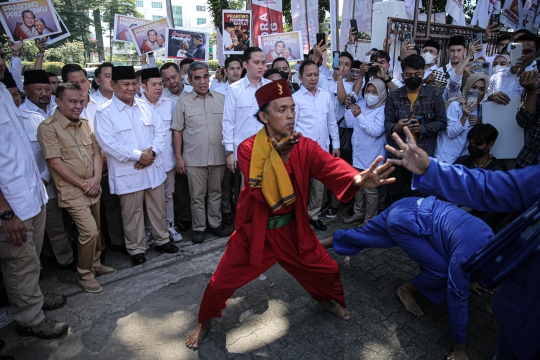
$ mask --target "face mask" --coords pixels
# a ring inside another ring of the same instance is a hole
[[[422,56],[424,59],[426,64],[433,64],[436,60],[436,56],[435,56],[428,52],[427,52],[422,55]]]
[[[420,77],[413,76],[406,79],[404,79],[405,86],[409,89],[411,90],[415,90],[419,88],[421,86],[423,79]]]
[[[379,95],[367,94],[365,98],[366,102],[366,103],[368,106],[372,106],[378,103],[379,99]]]
[[[496,66],[492,68],[492,73],[495,74],[506,69],[507,69],[507,67],[500,65]]]
[[[189,75],[185,74],[183,75],[182,76],[182,82],[187,85],[188,84],[189,84],[188,80],[188,76]]]
[[[468,146],[468,151],[471,157],[471,158],[476,159],[481,158],[483,155],[484,157],[484,150],[478,148],[478,147],[471,145]]]

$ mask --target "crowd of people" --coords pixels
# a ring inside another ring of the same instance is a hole
[[[4,282],[19,335],[49,339],[63,336],[69,325],[45,318],[43,311],[64,306],[66,298],[43,296],[39,288],[40,254],[53,258],[59,267],[78,271],[78,284],[87,292],[97,293],[103,289],[95,277],[117,271],[101,263],[104,249],[130,255],[134,267],[146,261],[145,253],[152,247],[162,253],[176,253],[184,231],[193,228],[192,243],[203,243],[207,231],[219,237],[233,236],[202,300],[198,326],[187,340],[187,346],[197,348],[233,292],[277,262],[290,272],[323,308],[346,320],[350,315],[346,307],[337,265],[323,247],[334,247],[338,254],[355,255],[364,248],[400,246],[421,268],[421,274],[398,289],[398,295],[407,310],[417,316],[424,314],[413,296],[417,290],[437,305],[447,300],[454,351],[450,359],[466,359],[467,302],[471,280],[460,265],[492,239],[496,225],[494,212],[525,210],[527,204],[509,209],[480,205],[444,191],[435,199],[415,179],[417,168],[402,165],[412,149],[438,166],[506,172],[506,165],[490,154],[498,135],[497,128],[483,122],[482,104],[491,101],[505,105],[515,97],[522,99],[515,120],[525,131],[525,144],[517,159],[518,169],[540,163],[540,127],[536,58],[540,39],[524,29],[498,38],[495,53],[487,55],[485,46],[459,36],[451,37],[446,50],[434,39],[424,43],[422,49],[406,41],[395,62],[387,51],[374,49],[361,61],[348,51],[340,52],[339,65],[329,70],[324,61],[328,45],[318,42],[303,61],[296,61],[294,74],[284,53],[266,54],[258,47],[246,47],[241,57],[229,56],[212,81],[208,64],[187,58],[178,63],[168,62],[158,69],[152,55],[142,56],[143,70],[104,62],[96,69],[93,83],[80,65],[66,64],[59,75],[41,70],[45,45],[38,41],[39,54],[33,70],[21,71],[21,42],[7,41],[13,55],[8,66],[0,46],[0,113],[0,141],[8,148],[0,163],[0,257]],[[352,203],[343,222],[359,227],[319,242],[311,229],[328,230],[323,218],[336,219],[340,205]],[[249,32],[225,24],[231,36],[230,47],[237,49]],[[523,55],[511,67],[506,46],[511,42],[522,43]],[[72,223],[79,231],[75,254],[72,247]],[[533,343],[517,350],[509,345],[508,355],[535,348]],[[488,72],[476,71],[482,61],[488,63]],[[444,50],[450,63],[438,64]],[[355,48],[353,33],[345,49]],[[444,200],[473,208],[469,212]],[[390,160],[377,169],[383,159]]]

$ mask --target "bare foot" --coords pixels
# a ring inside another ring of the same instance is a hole
[[[350,313],[348,310],[337,303],[333,301],[320,301],[316,304],[322,309],[332,313],[338,317],[344,319],[344,320],[348,320],[351,318]]]
[[[333,237],[327,237],[329,238],[322,239],[320,240],[320,244],[326,249],[334,247],[333,246]]]
[[[397,294],[404,306],[406,310],[414,315],[419,316],[423,316],[424,314],[421,308],[414,298],[414,292],[416,289],[413,284],[409,281],[401,286],[397,289]]]
[[[197,349],[204,339],[204,338],[211,328],[212,318],[204,322],[199,324],[190,334],[186,339],[186,346],[192,349]]]

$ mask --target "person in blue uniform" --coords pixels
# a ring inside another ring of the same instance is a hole
[[[333,238],[333,246],[336,254],[354,256],[366,248],[387,248],[398,246],[412,259],[419,264],[421,271],[415,278],[399,287],[397,293],[405,308],[414,315],[422,316],[423,312],[413,295],[418,290],[431,301],[438,305],[447,301],[451,337],[454,344],[454,350],[449,359],[468,359],[465,348],[468,313],[468,304],[470,277],[462,268],[463,263],[491,240],[494,236],[490,227],[484,222],[454,205],[431,196],[427,198],[409,197],[397,201],[386,210],[371,220],[364,227],[352,229],[335,231]],[[330,243],[325,241],[322,246],[329,247]]]
[[[408,145],[394,134],[394,138],[401,151],[387,145],[387,150],[399,158],[388,160],[395,165],[403,166],[415,174],[412,183],[413,188],[423,192],[441,196],[450,201],[482,211],[503,212],[523,212],[540,200],[540,165],[532,165],[524,169],[518,169],[505,172],[498,171],[492,172],[479,169],[468,169],[464,166],[444,164],[430,157],[416,145],[414,138],[408,129],[405,129]],[[501,284],[493,303],[493,311],[500,324],[495,353],[492,360],[506,360],[519,359],[527,360],[540,358],[540,265],[540,254],[537,253],[508,279]],[[516,239],[520,234],[516,231]]]

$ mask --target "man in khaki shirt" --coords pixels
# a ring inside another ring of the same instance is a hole
[[[67,83],[58,86],[56,99],[57,109],[53,115],[42,122],[38,128],[38,138],[57,191],[59,207],[66,209],[71,216],[79,231],[78,259],[77,268],[79,275],[79,283],[86,292],[99,292],[103,289],[94,278],[95,273],[99,275],[116,271],[100,263],[101,248],[100,243],[100,200],[101,192],[100,183],[102,172],[102,159],[99,146],[87,120],[79,117],[84,107],[84,100],[80,85],[75,83]]]
[[[222,223],[221,204],[221,184],[224,176],[226,159],[225,154],[225,149],[221,142],[222,138],[222,124],[224,101],[224,95],[209,90],[209,78],[208,65],[197,61],[190,64],[188,70],[188,79],[193,91],[180,99],[177,104],[174,111],[172,129],[174,129],[173,140],[177,166],[181,173],[187,174],[191,203],[192,218],[194,235],[192,239],[193,243],[200,243],[204,241],[204,231],[206,227],[206,220],[205,197],[208,196],[208,222],[213,233],[220,237],[229,236],[232,232],[224,227]]]

